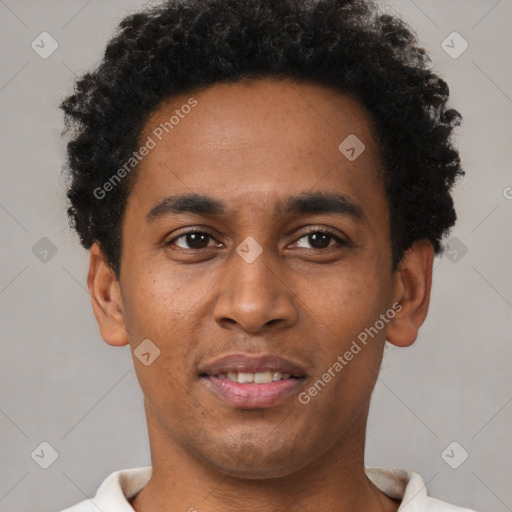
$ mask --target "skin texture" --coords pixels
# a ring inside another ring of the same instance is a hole
[[[266,78],[242,83],[216,85],[193,95],[198,104],[140,163],[122,223],[121,279],[117,282],[98,244],[92,245],[88,283],[102,338],[111,345],[136,347],[149,338],[162,352],[149,367],[134,357],[134,365],[144,394],[153,466],[153,478],[131,504],[137,512],[187,510],[192,507],[201,512],[234,511],[394,511],[400,504],[381,493],[364,474],[364,441],[370,397],[376,380],[386,339],[399,347],[412,344],[428,312],[433,254],[431,243],[421,239],[406,253],[396,272],[392,272],[388,205],[381,179],[378,152],[372,137],[370,117],[356,101],[325,86]],[[319,379],[365,328],[370,327],[397,302],[402,309],[306,406],[295,395],[274,407],[244,410],[220,400],[198,376],[200,364],[230,353],[273,354],[289,358],[303,366],[307,373],[302,392]],[[308,192],[341,193],[361,208],[362,217],[321,213],[280,214],[275,207],[287,197]],[[148,223],[145,215],[166,196],[192,193],[204,195],[225,202],[226,214],[210,216],[192,213],[166,214]],[[187,94],[163,103],[149,118],[140,139],[144,139],[192,96]],[[352,163],[337,148],[349,134],[356,134],[367,149]],[[250,235],[264,250],[254,262],[248,264],[235,250]],[[190,248],[185,237],[165,245],[185,231],[209,232],[202,249]],[[309,228],[333,230],[343,243],[328,237],[323,247],[306,236]]]

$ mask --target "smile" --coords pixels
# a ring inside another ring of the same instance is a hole
[[[306,375],[304,368],[300,365],[288,359],[277,356],[267,355],[257,356],[250,354],[233,354],[221,358],[203,366],[199,375],[201,380],[214,395],[222,401],[237,408],[266,408],[276,406],[297,393],[303,385]]]
[[[227,379],[233,382],[244,383],[264,384],[285,379],[289,379],[292,375],[288,373],[282,373],[278,371],[264,371],[262,372],[253,373],[243,372],[229,372],[226,374],[222,373],[215,377],[222,379]]]

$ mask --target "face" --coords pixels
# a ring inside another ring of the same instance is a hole
[[[178,448],[193,458],[223,472],[251,478],[285,475],[318,463],[364,430],[368,405],[377,374],[398,288],[396,274],[392,272],[388,205],[380,175],[379,161],[368,115],[355,100],[321,85],[261,79],[245,83],[216,85],[198,93],[172,98],[150,116],[140,140],[145,143],[150,136],[156,143],[139,164],[122,223],[122,260],[119,284],[123,329],[133,350],[144,340],[151,340],[151,355],[157,346],[161,354],[147,366],[134,356],[134,364],[144,394],[150,432],[164,446]],[[364,150],[356,159],[360,145],[342,152],[338,145],[353,133],[364,145]],[[167,135],[161,127],[178,109],[182,115]],[[197,102],[193,108],[179,110],[192,96]]]

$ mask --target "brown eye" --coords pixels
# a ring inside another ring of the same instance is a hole
[[[328,234],[324,233],[313,233],[308,235],[308,241],[314,248],[321,249],[328,247],[332,238],[332,236]]]
[[[185,249],[198,250],[208,247],[209,240],[213,240],[211,236],[205,232],[195,231],[186,233],[172,239],[167,245],[175,245],[181,248]]]
[[[337,244],[341,246],[348,245],[340,237],[333,233],[327,230],[316,230],[302,236],[296,244],[299,247],[310,249],[315,249],[322,250]],[[300,241],[305,240],[305,243]],[[306,245],[303,244],[309,244],[309,247]],[[334,240],[334,244],[332,243]]]

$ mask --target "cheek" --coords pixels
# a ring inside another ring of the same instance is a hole
[[[327,278],[319,280],[313,291],[311,287],[305,300],[312,313],[330,329],[332,335],[345,342],[357,336],[361,330],[373,324],[386,307],[387,303],[387,292],[382,284],[377,272],[367,265],[363,271],[348,267],[332,274]]]
[[[164,418],[167,406],[178,410],[181,406],[179,398],[187,391],[188,375],[184,362],[189,360],[190,344],[186,343],[188,334],[187,320],[191,312],[191,298],[183,295],[179,285],[172,284],[175,280],[159,278],[147,274],[139,275],[130,291],[130,295],[126,305],[125,314],[133,356],[133,360],[138,380],[146,399],[151,406],[151,411],[159,417]],[[137,347],[141,341],[148,338],[157,348],[158,356],[147,366],[137,358]]]
[[[346,271],[338,273],[336,279],[326,280],[315,294],[311,294],[308,299],[311,316],[318,318],[317,326],[323,334],[315,338],[318,345],[319,362],[316,374],[305,391],[305,400],[310,399],[310,405],[316,415],[329,414],[333,424],[337,426],[345,421],[348,416],[353,416],[368,401],[374,386],[380,365],[385,337],[385,329],[375,331],[371,329],[386,310],[388,290],[384,287],[376,272],[366,268],[365,272]]]
[[[123,299],[125,323],[127,327],[130,344],[134,355],[134,361],[141,385],[147,395],[152,396],[152,389],[164,388],[169,390],[176,386],[186,386],[189,378],[187,363],[193,359],[189,356],[194,349],[194,344],[190,341],[196,337],[194,332],[197,316],[205,314],[201,309],[200,290],[192,284],[184,282],[183,275],[169,272],[168,268],[161,268],[157,271],[138,271],[137,276],[126,287],[126,295]],[[150,366],[146,367],[136,360],[136,349],[141,341],[147,339],[151,340],[160,352],[157,359]]]
[[[171,276],[154,271],[142,270],[145,265],[141,265],[131,275],[136,277],[129,280],[125,287],[126,291],[123,301],[125,322],[129,330],[129,335],[134,341],[141,336],[151,338],[151,335],[160,339],[166,335],[180,320],[190,308],[190,301],[188,296],[182,292],[186,289],[175,276]]]
[[[319,400],[315,407],[321,408],[331,403],[343,403],[347,410],[355,411],[371,394],[381,361],[386,329],[373,329],[376,323],[389,306],[388,301],[389,290],[383,273],[378,271],[377,266],[365,265],[358,271],[352,267],[334,274],[321,285],[319,292],[309,298],[311,313],[321,320],[318,326],[324,334],[321,339],[317,339],[321,355],[320,373],[314,377],[328,383],[326,391],[322,391],[323,400]],[[313,388],[312,393],[317,393]]]

